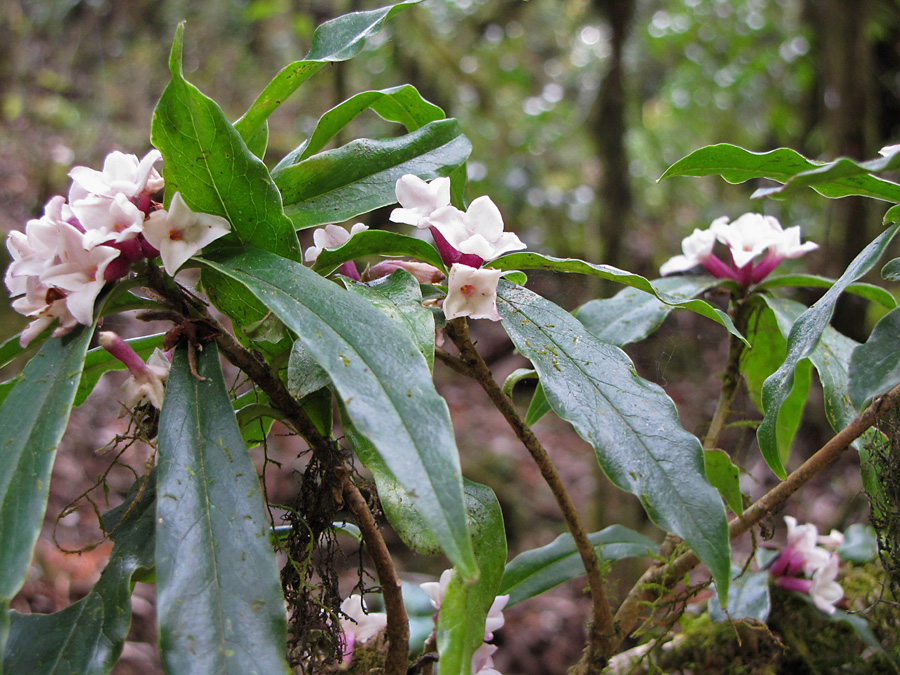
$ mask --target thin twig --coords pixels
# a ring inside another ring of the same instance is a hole
[[[605,664],[605,660],[601,655],[608,652],[607,644],[619,642],[613,622],[597,554],[589,540],[579,515],[556,469],[543,446],[519,414],[512,401],[502,390],[494,378],[490,370],[470,340],[466,319],[459,318],[449,321],[444,331],[459,349],[461,361],[468,366],[468,374],[477,381],[531,455],[554,496],[577,547],[586,571],[592,602],[592,620],[586,656],[591,665],[599,671]]]
[[[344,482],[343,492],[344,500],[356,519],[376,571],[384,600],[387,617],[386,635],[388,640],[388,646],[383,671],[385,675],[406,675],[408,667],[409,653],[409,623],[401,592],[401,582],[392,563],[392,559],[372,513],[358,488],[348,476]]]
[[[788,499],[818,473],[838,459],[849,446],[879,420],[881,410],[892,408],[900,402],[900,385],[876,401],[785,479],[729,523],[729,535],[732,540],[739,536],[780,508]],[[640,606],[659,597],[661,587],[671,588],[688,572],[700,563],[694,552],[688,551],[672,561],[650,569],[639,579],[617,611],[615,620],[619,630],[618,641],[607,654],[607,658],[613,654],[623,639],[634,630],[639,621]]]

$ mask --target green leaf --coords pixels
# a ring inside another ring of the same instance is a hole
[[[541,594],[568,580],[585,576],[585,569],[571,534],[565,532],[548,545],[521,553],[507,564],[498,594],[510,594],[508,607]],[[598,532],[588,534],[588,538],[600,558],[605,561],[614,561],[630,557],[642,557],[658,555],[659,546],[649,538],[621,525],[613,525]]]
[[[508,254],[488,263],[487,266],[504,270],[515,269],[542,269],[559,272],[585,274],[613,281],[648,293],[658,300],[673,307],[687,309],[719,323],[736,336],[743,339],[727,314],[698,299],[686,299],[660,292],[655,285],[645,278],[608,265],[594,264],[576,259],[561,259],[529,252]]]
[[[720,597],[716,591],[710,599],[708,605],[710,617],[714,622],[737,621],[749,618],[765,624],[771,610],[771,599],[769,589],[769,575],[767,571],[741,573],[741,567],[732,567],[733,576],[727,598],[727,611],[722,608]]]
[[[325,151],[294,164],[277,169],[272,176],[281,191],[287,213],[296,229],[343,221],[396,202],[395,189],[397,180],[403,175],[414,174],[426,180],[447,175],[465,162],[471,151],[471,143],[463,134],[457,121],[453,119],[437,120],[401,137],[380,140],[358,139],[339,148]]]
[[[739,183],[758,178],[768,178],[786,184],[793,177],[804,172],[819,169],[823,165],[810,161],[792,149],[782,148],[762,153],[752,152],[731,144],[718,144],[699,149],[669,167],[660,179],[672,176],[695,176],[720,175],[729,183]],[[900,202],[900,186],[873,176],[864,174],[850,177],[837,177],[810,186],[825,197],[836,198],[852,195],[861,195],[893,202]],[[753,196],[762,196],[775,193],[782,188],[773,188],[774,192],[759,190]]]
[[[867,341],[854,349],[849,365],[849,391],[851,400],[857,409],[861,410],[869,404],[873,398],[889,391],[900,383],[900,352],[897,348],[900,331],[900,309],[895,309],[886,315],[877,323]]]
[[[832,287],[836,280],[820,276],[803,274],[769,277],[755,287],[755,290],[766,290],[774,288],[793,287],[828,288]],[[898,305],[896,298],[888,291],[882,287],[867,283],[855,283],[847,286],[845,292],[854,294],[881,305],[888,309],[895,309]]]
[[[643,340],[657,330],[674,307],[661,301],[657,297],[637,288],[624,288],[611,298],[591,300],[572,313],[600,340],[620,347]],[[669,298],[687,300],[720,284],[721,280],[704,275],[700,276],[680,276],[661,278],[650,282],[655,290]]]
[[[780,408],[788,397],[793,386],[794,374],[797,364],[812,353],[829,323],[838,297],[848,285],[860,278],[873,267],[899,228],[900,224],[894,224],[872,242],[857,256],[837,282],[813,305],[802,314],[793,325],[788,340],[786,359],[776,372],[767,379],[763,387],[762,399],[765,417],[757,432],[757,437],[763,456],[772,470],[783,480],[787,475],[777,451],[776,424]]]
[[[515,385],[524,380],[531,379],[538,379],[536,371],[532,369],[522,368],[518,368],[511,373],[506,379],[502,387],[502,391],[509,397],[512,398]]]
[[[44,675],[104,675],[112,670],[120,655],[131,625],[131,591],[136,575],[151,571],[154,565],[155,497],[155,473],[147,481],[139,479],[132,488],[127,502],[104,515],[104,528],[111,532],[115,542],[109,561],[96,585],[86,597],[59,612],[44,615],[11,613],[9,641],[3,659],[3,670],[8,673],[40,673]]]
[[[844,533],[845,539],[837,551],[841,560],[860,565],[874,561],[878,555],[877,535],[874,528],[870,525],[856,523],[849,526]]]
[[[65,430],[78,385],[85,356],[93,331],[91,327],[79,326],[66,337],[49,339],[29,362],[0,407],[0,438],[4,439],[0,459],[0,555],[0,614],[5,615],[10,601],[23,585],[30,565],[33,549],[42,525],[47,505],[51,474],[57,448]],[[5,626],[0,626],[0,648],[5,642]]]
[[[872,190],[867,182],[876,174],[900,168],[900,158],[895,155],[862,162],[858,162],[852,159],[843,157],[822,165],[796,174],[780,187],[759,189],[755,195],[759,197],[776,195],[780,197],[807,187],[829,189],[843,188]],[[892,202],[900,202],[900,185],[879,179],[881,186],[880,194],[872,194],[855,192],[850,194],[862,194]]]
[[[739,480],[740,472],[738,467],[733,464],[728,454],[721,449],[704,450],[704,463],[707,477],[709,481],[721,494],[732,511],[739,516],[743,514],[743,500]]]
[[[889,281],[900,281],[900,258],[898,258],[888,262],[882,269],[882,278]]]
[[[284,157],[276,166],[276,170],[299,162],[322,150],[346,125],[364,111],[370,108],[386,120],[403,124],[410,131],[414,131],[431,122],[445,118],[444,112],[437,106],[425,100],[411,84],[383,90],[362,92],[346,100],[324,114],[311,135],[301,146]]]
[[[289,393],[294,397],[299,399],[329,385],[331,381],[328,375],[309,352],[301,340],[294,342],[289,359],[287,373],[287,385]]]
[[[526,416],[525,420],[527,425],[532,426],[536,423],[546,414],[551,411],[551,407],[548,401],[542,384],[539,382],[535,389],[532,399],[526,412]]]
[[[392,321],[362,298],[343,289],[299,264],[262,251],[251,250],[204,261],[211,267],[238,280],[294,331],[318,363],[326,370],[354,425],[375,447],[399,481],[417,499],[417,508],[437,535],[449,559],[471,579],[478,575],[466,526],[459,461],[447,404],[435,391],[428,365],[418,348]]]
[[[303,60],[288,65],[270,82],[244,115],[234,125],[245,140],[253,137],[273,112],[300,86],[326,63],[343,61],[353,58],[362,50],[367,39],[379,31],[386,20],[422,0],[408,0],[391,6],[363,12],[357,12],[338,17],[319,26],[314,33],[310,51]]]
[[[158,617],[162,661],[168,673],[205,673],[264,674],[289,672],[285,658],[286,628],[284,605],[261,487],[236,421],[214,343],[208,343],[196,359],[200,380],[190,372],[186,345],[176,348],[159,425],[159,451],[156,549]]]
[[[366,284],[355,282],[347,283],[347,289],[367,299],[374,307],[382,312],[392,320],[397,328],[406,334],[417,347],[427,361],[429,368],[433,370],[435,343],[435,323],[433,313],[422,305],[422,294],[418,281],[407,271],[399,269],[387,277],[383,277]]]
[[[313,266],[314,270],[323,275],[328,275],[344,262],[356,260],[369,255],[392,256],[407,256],[432,265],[445,272],[447,271],[436,249],[432,244],[417,238],[387,231],[370,229],[357,233],[341,246],[321,251]]]
[[[151,142],[161,151],[165,163],[164,174],[168,199],[177,190],[192,210],[224,217],[231,223],[233,233],[216,242],[216,246],[240,243],[276,253],[295,260],[301,260],[300,246],[293,228],[283,212],[280,194],[262,161],[252,153],[216,103],[204,95],[183,78],[182,67],[183,23],[177,29],[170,58],[171,79],[154,111],[151,132]]]
[[[593,446],[602,469],[617,486],[637,496],[653,522],[684,539],[708,568],[721,588],[727,588],[730,565],[730,550],[725,510],[718,493],[706,479],[701,446],[697,438],[681,428],[674,404],[659,386],[639,377],[627,355],[616,347],[598,340],[567,312],[530,291],[501,282],[498,292],[498,306],[505,328],[519,352],[533,363],[554,413],[571,423],[581,437]]]
[[[74,402],[74,406],[80,406],[91,393],[102,375],[109,371],[126,369],[125,365],[100,346],[87,351],[81,378]],[[164,334],[160,334],[128,339],[126,341],[144,361],[152,354],[155,348],[162,347]]]
[[[767,305],[764,298],[753,305],[754,315],[748,323],[747,333],[753,347],[742,353],[739,366],[746,383],[751,400],[758,410],[763,411],[762,390],[764,383],[783,363],[787,354],[787,336],[796,317],[790,318],[782,312],[777,313]],[[787,463],[794,438],[799,428],[812,381],[810,361],[803,359],[797,367],[791,392],[781,407],[777,421],[776,438],[779,457],[783,465]]]
[[[4,367],[30,349],[36,348],[45,342],[50,336],[54,329],[51,325],[44,331],[30,342],[28,347],[20,347],[20,340],[21,334],[14,335],[0,345],[0,368]]]
[[[481,574],[477,581],[467,582],[455,571],[446,590],[440,610],[437,625],[437,643],[442,673],[468,675],[471,671],[471,663],[474,652],[484,642],[485,628],[485,619],[495,599],[502,579],[507,552],[506,537],[501,509],[494,493],[489,487],[465,479],[466,506],[475,554]]]

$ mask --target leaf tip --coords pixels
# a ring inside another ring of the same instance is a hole
[[[169,68],[173,77],[183,77],[182,63],[183,59],[183,34],[186,21],[182,20],[176,28],[169,60]]]

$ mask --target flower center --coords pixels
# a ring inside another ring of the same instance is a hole
[[[470,284],[466,284],[461,287],[460,290],[466,297],[470,297],[476,293],[476,289],[474,285]]]
[[[171,229],[169,233],[169,239],[172,241],[179,241],[183,239],[183,231],[176,229]]]

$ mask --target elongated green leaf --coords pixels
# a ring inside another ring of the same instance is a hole
[[[465,162],[471,151],[471,143],[463,134],[456,119],[437,120],[401,137],[381,140],[359,139],[333,150],[324,151],[290,166],[285,166],[273,172],[273,177],[282,193],[286,213],[298,230],[327,223],[340,222],[396,202],[395,189],[397,179],[406,174],[414,174],[424,179],[446,176]]]
[[[48,340],[26,366],[0,408],[0,437],[3,441],[0,457],[0,588],[0,610],[4,615],[9,602],[21,587],[25,579],[46,509],[52,469],[58,445],[66,428],[88,345],[93,332],[91,327],[78,327],[68,336]],[[0,630],[0,648],[5,640],[5,631]]]
[[[269,536],[269,526],[259,482],[236,421],[214,344],[209,342],[198,356],[197,369],[203,381],[192,375],[185,345],[176,348],[159,425],[159,442],[156,558],[159,633],[162,659],[168,673],[224,673],[265,675],[289,672],[285,658],[286,622],[278,571]]]
[[[6,340],[0,347],[0,368],[5,366],[23,354],[29,349],[35,349],[45,342],[50,336],[54,329],[53,327],[49,327],[30,342],[28,346],[24,348],[20,346],[20,334],[15,335]]]
[[[900,224],[894,224],[865,248],[854,260],[838,281],[812,306],[801,315],[792,328],[788,341],[788,353],[783,365],[764,383],[762,399],[765,417],[757,432],[757,438],[763,455],[772,470],[782,479],[787,476],[777,452],[776,423],[780,408],[789,395],[793,385],[794,373],[798,363],[812,353],[829,323],[838,297],[849,284],[857,280],[873,267],[898,230]]]
[[[565,533],[546,546],[521,553],[507,564],[498,594],[510,594],[508,607],[538,595],[568,580],[585,576],[585,569],[571,534]],[[659,546],[647,537],[621,525],[614,525],[597,532],[588,534],[588,538],[602,560],[614,561],[629,557],[644,557],[658,554]]]
[[[501,282],[498,292],[498,306],[505,328],[519,352],[532,361],[553,410],[591,444],[605,473],[616,485],[638,497],[649,516],[659,526],[682,537],[709,568],[720,588],[727,588],[730,563],[730,549],[724,505],[706,478],[700,441],[681,427],[674,404],[660,387],[639,377],[627,356],[620,349],[596,339],[572,315],[530,291]]]
[[[742,570],[738,567],[732,567],[733,576],[727,598],[727,611],[722,606],[720,598],[717,591],[709,601],[708,606],[711,619],[716,622],[733,621],[749,618],[763,623],[767,621],[771,608],[768,572],[748,572],[741,574]]]
[[[386,20],[422,0],[408,0],[393,5],[369,11],[357,12],[338,17],[319,26],[314,34],[310,51],[303,60],[288,65],[270,82],[244,115],[234,124],[244,139],[248,140],[258,133],[267,118],[300,86],[326,63],[343,61],[353,58],[361,51],[367,39],[379,31]]]
[[[234,232],[219,242],[253,246],[296,260],[301,260],[300,248],[293,228],[283,214],[280,195],[262,161],[250,152],[240,135],[228,121],[218,105],[185,80],[182,71],[183,24],[177,28],[169,63],[172,77],[154,111],[151,133],[151,141],[162,153],[165,163],[164,171],[168,198],[178,190],[192,210],[225,217],[231,224]]]
[[[138,573],[152,570],[154,562],[155,502],[155,474],[146,483],[140,478],[133,488],[126,503],[104,515],[104,526],[111,531],[115,543],[109,561],[98,582],[87,596],[62,611],[49,615],[11,613],[9,642],[2,660],[5,673],[39,673],[43,675],[103,675],[111,671],[120,655],[131,624],[131,594],[133,581]]]
[[[835,284],[834,279],[814,275],[796,274],[766,278],[763,282],[756,286],[756,290],[765,290],[773,288],[794,287],[829,288]],[[847,286],[845,292],[857,295],[871,301],[879,304],[888,309],[895,309],[898,305],[896,298],[883,287],[867,283],[855,283]]]
[[[751,400],[760,412],[764,410],[762,402],[762,390],[765,382],[783,363],[787,354],[787,336],[796,317],[788,317],[782,312],[777,313],[765,303],[763,296],[759,296],[759,302],[753,308],[755,313],[748,323],[747,333],[753,347],[741,354],[739,366],[746,383]],[[776,437],[778,452],[783,465],[787,463],[794,438],[799,428],[812,381],[810,361],[804,359],[798,363],[791,392],[782,405],[778,417],[776,427]],[[801,306],[800,313],[805,308]]]
[[[803,172],[818,169],[821,165],[809,160],[792,149],[782,148],[762,153],[752,152],[731,144],[718,144],[699,149],[669,167],[660,180],[672,176],[695,176],[720,175],[729,183],[738,183],[757,178],[768,178],[785,184],[794,176]],[[893,202],[900,202],[900,186],[870,175],[860,175],[844,178],[838,178],[810,186],[825,197],[836,198],[852,195],[861,195]],[[758,191],[756,196],[763,196],[767,191]]]
[[[513,371],[506,379],[502,387],[503,392],[512,399],[514,387],[521,381],[531,379],[538,379],[537,373],[532,369],[520,368]]]
[[[885,280],[892,281],[900,281],[900,258],[897,258],[886,263],[882,270],[882,276]]]
[[[849,387],[850,398],[856,408],[861,410],[875,397],[888,391],[900,383],[900,351],[897,347],[900,336],[900,309],[895,309],[882,318],[875,327],[866,343],[855,348],[850,361],[849,374],[850,378]]]
[[[743,511],[743,503],[739,480],[740,471],[732,462],[728,454],[720,449],[704,450],[704,461],[707,478],[723,497],[728,505],[735,514],[742,515]]]
[[[365,230],[354,235],[344,244],[336,248],[322,250],[313,266],[314,270],[324,275],[329,274],[344,262],[355,260],[368,255],[395,256],[407,256],[432,265],[445,272],[447,271],[435,247],[430,243],[414,237],[381,230]]]
[[[312,134],[306,142],[283,158],[276,166],[276,170],[299,162],[322,150],[328,142],[338,134],[347,124],[364,111],[370,108],[386,120],[403,124],[410,131],[414,131],[431,122],[445,118],[444,112],[438,107],[426,101],[411,84],[383,90],[362,92],[341,103],[324,114],[320,119]]]
[[[645,278],[608,265],[590,263],[576,259],[561,259],[529,252],[507,254],[487,264],[491,267],[505,270],[516,269],[544,269],[552,271],[590,275],[616,282],[648,293],[658,300],[670,306],[687,309],[721,324],[731,333],[743,339],[727,314],[698,299],[686,299],[659,291],[654,284]]]
[[[207,260],[207,264],[245,285],[294,332],[329,375],[356,429],[372,442],[398,480],[417,500],[416,507],[439,539],[448,557],[470,579],[478,576],[466,525],[459,460],[446,402],[435,391],[428,364],[413,342],[367,301],[343,289],[301,265],[265,252],[251,250]]]
[[[853,180],[859,181],[883,172],[900,168],[900,155],[895,154],[891,156],[863,162],[858,162],[852,159],[844,157],[814,168],[806,170],[794,175],[782,186],[774,188],[766,188],[758,190],[755,196],[767,196],[784,195],[808,187],[816,189],[820,186],[830,187],[837,185],[851,185]],[[891,194],[892,187],[884,186],[885,194]],[[895,195],[900,195],[900,186],[894,185]],[[878,197],[894,202],[899,200],[896,198]],[[888,180],[883,182],[893,185]]]
[[[352,282],[347,285],[348,290],[365,298],[374,306],[390,318],[399,329],[406,334],[424,356],[430,369],[433,369],[435,344],[435,323],[433,313],[422,305],[422,294],[418,281],[408,272],[401,268],[390,275],[366,284]]]
[[[100,346],[87,351],[82,375],[74,402],[74,406],[80,406],[87,398],[93,390],[102,375],[106,372],[126,369],[125,365]],[[129,339],[125,341],[145,360],[152,354],[154,349],[162,346],[164,333],[136,338]]]
[[[532,399],[526,412],[526,424],[532,426],[546,414],[551,411],[551,407],[548,401],[542,384],[539,382],[535,389]]]
[[[644,339],[657,330],[674,307],[661,301],[657,297],[637,288],[630,287],[621,290],[612,298],[593,300],[580,307],[573,313],[591,333],[603,341],[620,347]],[[670,298],[688,300],[720,283],[716,278],[704,276],[680,276],[658,279],[650,282],[656,291]]]
[[[442,672],[463,675],[470,675],[472,657],[476,649],[483,643],[485,634],[485,620],[498,592],[502,577],[507,553],[506,537],[501,509],[493,490],[486,486],[465,480],[466,505],[475,554],[481,574],[476,582],[465,582],[460,574],[455,572],[446,590],[438,617],[437,630],[437,643]]]

